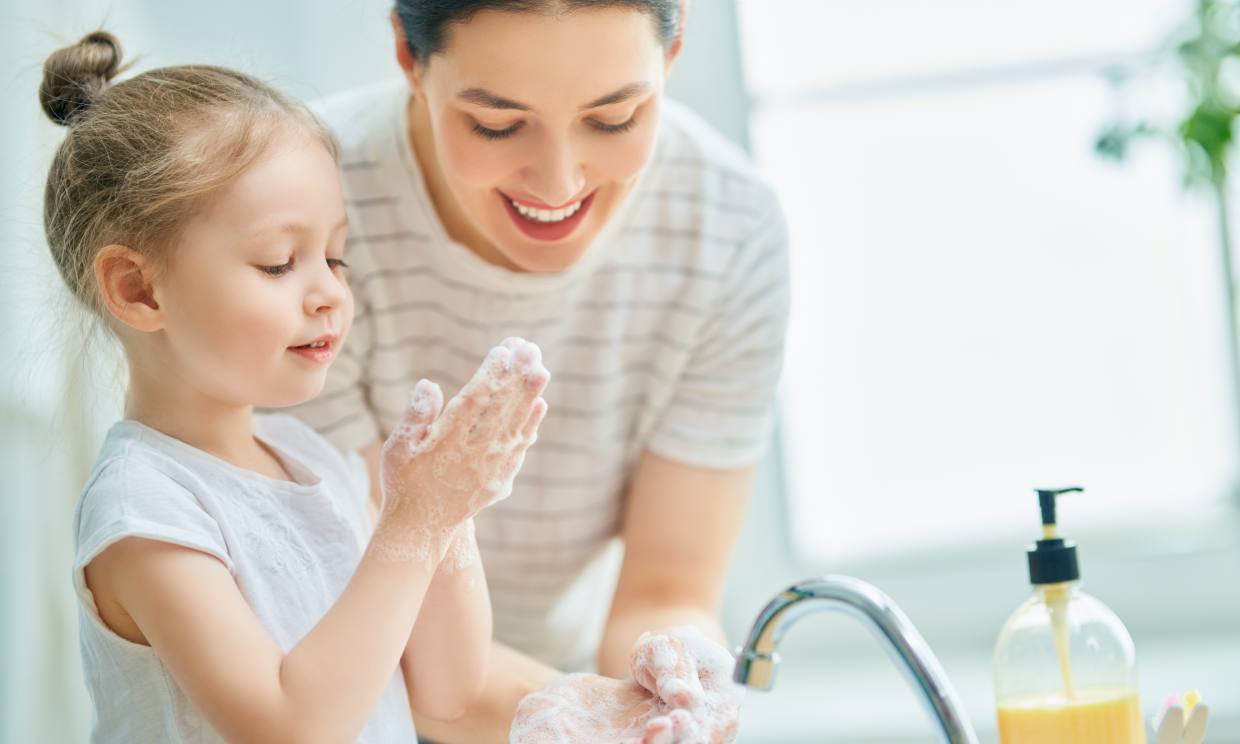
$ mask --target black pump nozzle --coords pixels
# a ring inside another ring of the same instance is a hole
[[[1042,522],[1043,525],[1056,525],[1056,500],[1058,496],[1066,493],[1083,492],[1083,487],[1068,487],[1059,489],[1036,489],[1039,498]]]
[[[1038,585],[1058,583],[1078,580],[1080,576],[1076,543],[1056,537],[1056,500],[1061,494],[1084,491],[1082,487],[1069,487],[1058,489],[1037,489],[1043,527],[1052,527],[1045,531],[1046,537],[1037,541],[1027,552],[1029,572],[1031,583]]]

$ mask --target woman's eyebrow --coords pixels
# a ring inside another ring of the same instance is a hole
[[[508,110],[531,111],[531,106],[505,98],[482,88],[475,87],[464,90],[457,94],[458,99],[469,103],[488,108]],[[634,82],[584,105],[579,108],[585,110],[621,102],[645,93],[653,89],[649,82]]]
[[[635,82],[599,98],[581,107],[584,110],[603,106],[621,102],[648,92],[653,88],[649,82]]]

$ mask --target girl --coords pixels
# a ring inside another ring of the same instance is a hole
[[[81,603],[81,653],[95,712],[93,741],[413,742],[412,710],[435,717],[458,717],[478,694],[491,630],[487,595],[473,535],[472,515],[507,494],[547,407],[540,395],[549,379],[536,346],[515,338],[492,350],[471,380],[445,408],[439,388],[423,379],[382,450],[379,476],[383,510],[368,515],[366,477],[323,439],[292,417],[254,415],[254,406],[286,407],[317,395],[350,327],[354,302],[344,276],[345,217],[332,139],[304,108],[249,76],[210,66],[160,68],[109,87],[122,59],[117,39],[99,31],[49,57],[39,96],[48,115],[69,130],[52,163],[45,194],[45,228],[54,259],[70,290],[118,336],[131,370],[124,419],[111,429],[77,507],[74,584]]]

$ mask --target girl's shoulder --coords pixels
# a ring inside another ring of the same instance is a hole
[[[193,448],[135,422],[122,421],[113,426],[106,436],[99,456],[79,497],[74,517],[76,563],[81,567],[110,544],[130,535],[180,544],[214,555],[232,569],[225,542],[218,523],[207,505],[210,486],[185,451]]]

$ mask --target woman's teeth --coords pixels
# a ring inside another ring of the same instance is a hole
[[[582,202],[578,201],[562,209],[548,210],[530,208],[510,199],[513,206],[521,215],[529,219],[546,223],[558,222],[570,217],[580,209]]]

